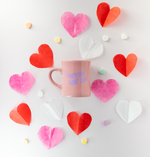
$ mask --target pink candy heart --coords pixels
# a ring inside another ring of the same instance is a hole
[[[92,92],[102,101],[105,103],[113,97],[117,92],[119,88],[119,86],[117,82],[113,79],[110,79],[105,82],[107,83],[103,82],[103,80],[98,79],[96,80],[92,83],[91,88]]]
[[[34,77],[30,72],[26,71],[27,72],[23,72],[21,76],[20,76],[17,74],[11,76],[9,80],[9,83],[10,87],[19,93],[25,95],[27,95],[30,90],[31,89],[34,82]]]
[[[59,128],[55,128],[51,129],[50,127],[46,126],[42,126],[39,131],[38,134],[38,136],[41,141],[47,149],[49,149],[55,146],[61,142],[63,138],[63,133],[61,129]]]
[[[61,23],[66,30],[72,37],[76,37],[78,35],[86,29],[89,23],[89,19],[88,19],[87,15],[81,13],[77,14],[74,18],[74,14],[70,12],[66,12],[62,15],[61,19]]]

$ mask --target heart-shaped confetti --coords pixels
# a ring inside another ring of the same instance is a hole
[[[126,59],[122,54],[116,54],[118,55],[114,56],[113,61],[115,68],[123,75],[127,77],[132,71],[136,65],[137,61],[137,56],[134,54],[132,53],[128,55]]]
[[[38,132],[38,136],[41,141],[43,144],[47,149],[51,149],[53,147],[57,145],[62,141],[64,136],[62,131],[61,129],[56,127],[56,128],[51,129],[50,127],[46,126],[42,126]]]
[[[106,83],[102,80],[98,79],[96,80],[92,83],[91,88],[92,92],[102,101],[105,103],[109,100],[116,94],[119,89],[119,86],[117,82],[115,81],[117,80],[111,79],[107,80]]]
[[[105,42],[109,40],[109,36],[105,36],[105,34],[102,39],[104,40],[102,41],[106,41]]]
[[[85,143],[86,145],[88,141],[85,137],[85,139],[83,139],[82,138],[81,143],[85,145]]]
[[[30,22],[25,24],[28,29],[29,27],[29,30],[32,26],[32,24]]]
[[[70,12],[66,12],[62,15],[61,19],[61,23],[65,29],[73,38],[75,37],[84,31],[87,27],[89,23],[89,19],[88,19],[87,15],[81,13],[77,14],[74,18],[74,14]]]
[[[121,36],[121,39],[125,40],[129,37],[127,35],[123,33]]]
[[[31,119],[31,111],[28,105],[24,103],[22,103],[19,105],[18,106],[16,110],[12,110],[9,115],[11,119],[15,122],[19,124],[28,125],[30,125]]]
[[[44,44],[43,44],[39,46],[38,50],[39,54],[35,53],[31,55],[29,60],[32,65],[38,68],[45,68],[52,67],[53,65],[53,52],[49,46],[50,45]]]
[[[59,37],[58,37],[54,39],[56,43],[60,43],[61,42],[61,38]]]
[[[104,3],[100,3],[97,8],[97,17],[102,27],[104,27],[108,25],[114,21],[115,21],[118,16],[119,16],[120,12],[120,8],[118,7],[114,7],[110,9],[109,5],[107,3],[103,2]]]
[[[20,77],[18,74],[16,74],[11,76],[9,80],[9,84],[11,88],[21,94],[26,95],[27,95],[31,88],[32,88],[34,81],[34,77],[30,72],[26,71],[27,72],[23,72]]]

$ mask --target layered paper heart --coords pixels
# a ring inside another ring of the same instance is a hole
[[[31,111],[28,105],[24,103],[22,103],[19,105],[18,106],[16,110],[12,110],[9,114],[10,118],[15,122],[19,124],[28,125],[29,127],[31,120]]]
[[[86,36],[82,37],[79,41],[79,47],[80,53],[83,59],[90,59],[98,57],[103,53],[103,46],[100,42],[96,41],[93,40],[92,37],[88,36]]]
[[[63,113],[63,102],[58,97],[54,97],[50,99],[49,100],[48,102],[41,105],[41,114],[46,117],[50,119],[52,119],[61,120]]]
[[[107,80],[106,83],[102,80],[100,79],[95,80],[92,84],[91,87],[92,92],[102,101],[105,103],[109,100],[116,94],[119,89],[119,86],[116,80],[112,79]]]
[[[59,128],[56,127],[52,129],[48,126],[42,126],[38,132],[38,136],[41,141],[46,148],[49,149],[50,149],[60,143],[63,139],[64,135],[63,136],[63,131]]]
[[[80,117],[79,114],[76,112],[70,112],[67,116],[67,120],[70,127],[74,132],[78,135],[88,128],[92,120],[92,118],[90,114],[86,113],[83,113]]]
[[[135,101],[133,101],[129,102],[125,100],[121,100],[121,102],[120,100],[116,107],[116,110],[119,116],[127,123],[129,123],[136,119],[142,112],[142,108],[139,102]]]
[[[29,60],[31,64],[32,65],[38,68],[45,68],[52,67],[53,65],[53,52],[49,46],[50,45],[44,44],[43,44],[39,46],[38,50],[39,54],[35,53],[30,56]]]
[[[135,55],[136,54],[130,53],[127,57],[126,59],[122,54],[116,54],[118,55],[114,56],[113,61],[115,67],[120,73],[126,77],[130,74],[136,65],[137,61],[137,56]]]
[[[110,7],[107,3],[103,2],[104,3],[100,3],[97,7],[97,17],[102,27],[104,27],[110,24],[114,21],[116,20],[120,13],[120,8],[118,7],[114,7],[110,9]]]
[[[23,72],[20,77],[18,74],[16,74],[11,76],[9,80],[9,84],[11,88],[21,94],[26,95],[27,95],[31,88],[32,88],[34,81],[34,77],[30,72],[26,71],[27,72]]]
[[[77,14],[74,18],[74,14],[71,12],[65,12],[61,17],[61,23],[62,25],[65,29],[73,38],[75,37],[84,31],[87,27],[89,23],[89,19],[88,19],[87,15],[81,13]]]

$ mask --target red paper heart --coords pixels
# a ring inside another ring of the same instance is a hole
[[[132,53],[128,55],[126,59],[122,54],[117,54],[113,59],[114,65],[117,70],[122,74],[127,77],[132,71],[134,68],[136,64],[137,60],[137,56],[134,54]]]
[[[97,8],[97,16],[100,23],[102,27],[104,27],[111,23],[119,16],[120,12],[120,8],[118,7],[113,7],[111,10],[108,4],[103,2],[104,3],[100,3]]]
[[[86,113],[84,113],[80,116],[79,117],[78,113],[74,112],[70,112],[67,116],[67,120],[69,125],[74,132],[78,135],[82,132],[88,128],[92,120],[92,118],[90,114]]]
[[[21,103],[19,106],[18,104],[17,111],[16,110],[12,110],[9,115],[12,120],[17,123],[25,125],[30,125],[31,119],[31,111],[28,105],[24,103]]]
[[[50,45],[44,44],[43,44],[39,46],[38,50],[39,54],[35,53],[31,55],[29,60],[32,65],[38,68],[43,68],[52,67],[53,65],[53,52],[49,46]]]

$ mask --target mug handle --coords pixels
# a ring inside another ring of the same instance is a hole
[[[62,69],[60,68],[55,68],[51,70],[50,70],[49,74],[49,78],[52,84],[61,89],[62,89],[62,85],[60,85],[54,82],[54,80],[52,78],[52,73],[55,71],[57,71],[61,73],[62,75]]]

